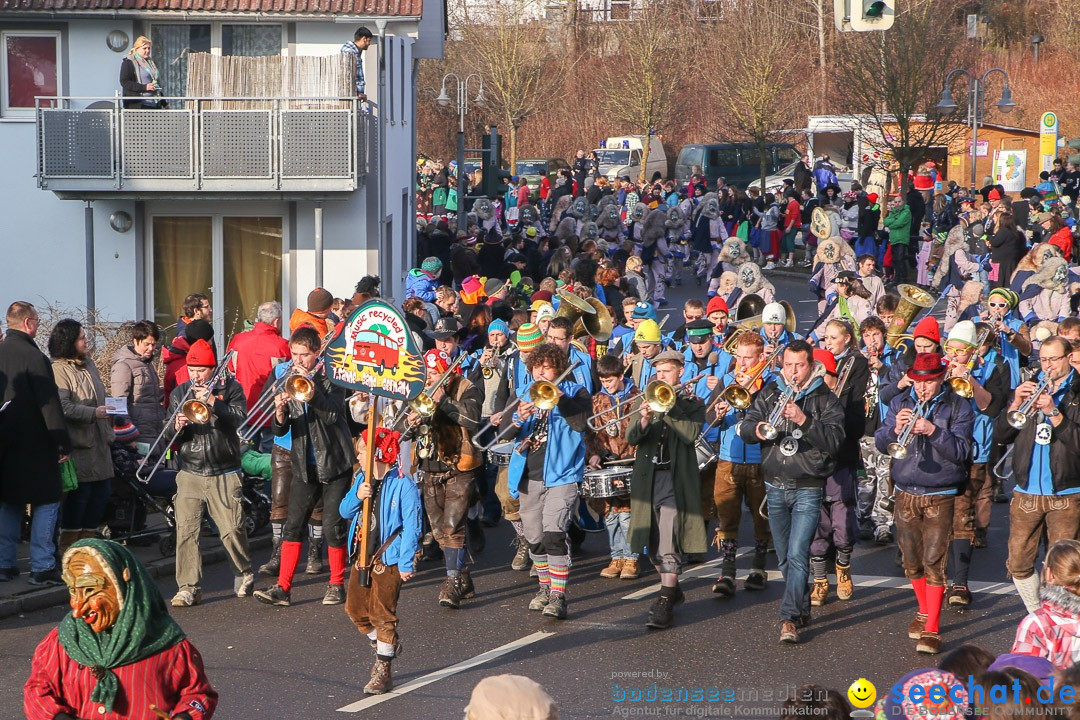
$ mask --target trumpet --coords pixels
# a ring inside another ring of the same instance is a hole
[[[552,382],[538,380],[533,382],[527,390],[529,401],[541,410],[551,410],[557,405],[559,396],[558,385],[576,369],[580,362],[576,360],[561,374]],[[495,426],[490,417],[472,437],[471,441],[477,450],[486,451],[495,445],[504,441],[511,431],[518,429],[516,425],[511,425],[498,432],[489,443],[481,445],[478,438]],[[507,413],[512,413],[520,403],[525,395],[521,395],[513,400],[501,413],[504,418]]]
[[[899,437],[897,442],[890,443],[887,449],[889,456],[896,460],[901,460],[907,457],[909,452],[908,447],[914,433],[914,428],[917,421],[925,416],[928,409],[928,403],[919,401],[916,405],[909,421],[905,426]]]
[[[966,399],[973,398],[974,390],[970,376],[970,372],[979,356],[983,345],[990,335],[991,328],[987,327],[980,335],[978,339],[974,350],[971,357],[966,365],[967,372],[966,376],[949,378],[948,382],[950,386],[956,394]]]
[[[439,388],[450,378],[457,366],[461,364],[467,355],[463,351],[454,360],[448,368],[438,379],[431,388],[421,392],[416,398],[409,400],[392,420],[388,427],[392,430],[397,427],[410,411],[414,412],[422,418],[427,419],[432,417],[437,406],[432,397]]]
[[[1048,375],[1043,379],[1034,392],[1017,410],[1007,412],[1007,420],[1010,426],[1019,430],[1024,428],[1029,421],[1034,409],[1034,405],[1040,395],[1046,392],[1052,382]]]
[[[788,384],[778,398],[776,404],[766,420],[762,425],[761,432],[765,439],[770,441],[776,439],[779,434],[778,425],[785,407],[794,397],[796,390],[792,385]]]
[[[204,388],[214,388],[227,376],[228,366],[236,355],[236,350],[230,350],[215,369],[209,381],[204,385],[191,383],[175,409],[166,420],[161,431],[148,450],[146,459],[152,458],[159,446],[172,428],[172,434],[148,472],[144,472],[146,461],[135,471],[135,478],[146,484],[166,459],[168,449],[179,435],[181,431],[175,428],[176,419],[181,414],[194,424],[207,424],[211,418],[211,409],[207,403],[195,397],[196,390]]]

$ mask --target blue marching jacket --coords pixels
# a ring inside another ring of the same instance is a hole
[[[544,482],[546,487],[554,487],[582,481],[585,464],[585,445],[582,433],[571,428],[557,406],[549,412],[547,440],[544,445]],[[517,498],[519,485],[526,475],[526,454],[520,453],[520,443],[515,446],[508,469],[508,489],[511,497]],[[534,431],[539,413],[535,412],[523,422],[516,412],[513,421],[522,423],[517,435],[519,441],[528,438]],[[568,380],[560,383],[559,388],[564,395],[571,396],[584,389],[580,384]]]
[[[973,446],[975,415],[968,400],[957,395],[944,384],[942,390],[932,401],[929,412],[926,416],[937,428],[931,436],[912,434],[906,458],[892,461],[891,476],[897,488],[911,494],[936,494],[959,490],[968,479]],[[878,451],[886,454],[889,444],[898,440],[895,418],[901,409],[915,407],[917,403],[913,387],[897,396],[891,401],[886,419],[874,434]]]
[[[397,565],[400,572],[414,572],[413,559],[419,547],[422,509],[419,489],[411,477],[404,475],[396,467],[391,469],[383,479],[380,492],[378,525],[379,545],[383,544],[397,529],[402,531],[383,552],[382,561],[385,565]],[[357,496],[358,489],[365,481],[365,475],[363,469],[357,474],[351,487],[339,504],[340,517],[350,520],[348,533],[350,557],[358,551],[360,515],[363,503]]]

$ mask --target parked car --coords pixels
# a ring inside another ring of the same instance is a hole
[[[795,161],[786,167],[767,177],[765,187],[767,192],[772,192],[782,187],[784,179],[794,180],[794,170],[799,161]],[[842,192],[849,192],[854,177],[850,171],[838,171],[837,176],[838,184]],[[747,185],[747,188],[752,187],[760,187],[760,177]]]
[[[628,175],[636,183],[641,173],[644,136],[617,136],[607,138],[595,151],[599,160],[599,172],[610,180]],[[649,141],[649,153],[645,175],[646,181],[650,180],[655,172],[659,172],[663,178],[669,177],[668,159],[661,139],[654,137]]]
[[[560,169],[570,169],[571,165],[561,158],[529,158],[518,160],[515,165],[515,174],[526,178],[532,202],[536,203],[539,198],[539,186],[542,177],[546,175],[553,187]]]
[[[755,179],[760,180],[760,159],[757,146],[752,143],[718,143],[714,144],[690,144],[682,147],[675,165],[675,180],[683,185],[689,180],[694,166],[700,167],[710,189],[715,189],[717,178],[724,177],[727,185],[745,188]],[[774,143],[767,146],[767,173],[774,174],[799,161],[801,156],[793,145],[784,143]]]

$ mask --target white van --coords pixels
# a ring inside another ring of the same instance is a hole
[[[641,163],[645,136],[617,136],[607,138],[595,151],[599,160],[599,172],[612,181],[617,177],[628,176],[636,183],[641,173]],[[662,141],[654,137],[649,141],[649,155],[645,175],[646,181],[650,180],[655,172],[659,172],[665,179],[668,175],[668,161]]]

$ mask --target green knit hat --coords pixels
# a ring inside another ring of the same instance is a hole
[[[519,350],[527,352],[531,351],[544,342],[544,337],[536,324],[532,323],[523,323],[518,329],[516,337],[516,343]]]

